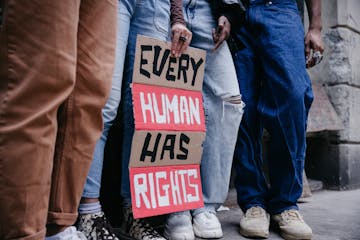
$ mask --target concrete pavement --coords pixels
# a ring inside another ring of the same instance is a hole
[[[300,211],[303,216],[305,221],[310,225],[313,231],[313,240],[360,240],[360,188],[359,190],[339,191],[322,190],[313,193],[311,197],[303,199],[302,203],[299,203]],[[230,210],[218,212],[218,216],[222,224],[224,235],[220,240],[243,240],[250,239],[242,237],[239,233],[239,222],[242,212],[236,202],[236,191],[231,189],[227,200],[224,205]],[[161,216],[151,220],[153,225],[162,233],[163,226],[165,219]],[[283,240],[276,230],[270,228],[270,240]],[[129,238],[120,238],[126,240]],[[201,240],[199,237],[197,240]]]
[[[313,240],[360,240],[360,190],[344,191],[335,191],[323,190],[318,192],[314,192],[310,198],[305,198],[303,202],[299,204],[300,210],[306,222],[312,227],[313,233]],[[232,240],[237,239],[242,240],[249,239],[242,237],[239,233],[239,220],[242,213],[236,203],[236,194],[234,190],[230,190],[228,199],[224,205],[231,209],[228,211],[222,211],[217,214],[222,224],[224,235],[223,240]],[[271,229],[270,240],[278,240],[282,239],[276,231]]]

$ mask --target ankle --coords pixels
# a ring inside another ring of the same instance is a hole
[[[78,210],[79,214],[92,214],[101,213],[102,210],[101,205],[99,201],[95,202],[87,203],[80,203]]]
[[[57,234],[64,231],[67,227],[70,227],[68,226],[61,226],[54,224],[48,224],[46,227],[46,237],[49,237]]]
[[[82,197],[80,201],[80,203],[86,203],[84,204],[89,203],[93,203],[101,201],[98,199],[100,198],[90,198]]]

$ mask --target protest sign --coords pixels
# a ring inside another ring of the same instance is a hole
[[[201,180],[199,168],[202,152],[202,145],[205,138],[205,121],[201,88],[203,82],[205,59],[205,51],[194,48],[190,48],[178,58],[171,56],[171,43],[158,40],[139,35],[137,39],[133,76],[132,93],[134,110],[135,130],[132,143],[129,167],[133,214],[135,218],[145,217],[196,208],[203,206],[201,186]]]
[[[133,213],[133,215],[139,218],[156,215],[196,208],[203,206],[202,201],[202,192],[200,176],[199,165],[184,165],[172,166],[150,167],[130,168],[131,190]]]

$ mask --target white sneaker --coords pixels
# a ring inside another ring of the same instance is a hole
[[[289,240],[310,240],[312,237],[312,231],[310,227],[305,223],[302,217],[298,211],[294,209],[290,209],[292,210],[286,210],[282,212],[279,214],[272,216],[272,220],[277,224],[280,230],[280,233],[283,238]]]
[[[254,206],[254,207],[249,208],[242,217],[240,221],[240,234],[246,237],[259,238],[268,238],[269,236],[269,231],[270,219],[269,215],[262,207],[258,206]]]
[[[186,212],[179,213],[175,213],[171,214],[168,216],[164,230],[164,235],[167,239],[172,240],[194,240],[195,238],[192,224],[191,215],[189,211],[184,211]]]
[[[63,231],[55,235],[44,238],[47,240],[87,240],[87,239],[83,233],[79,231],[78,232],[74,226],[70,226],[72,227],[68,227]]]
[[[210,239],[217,238],[221,238],[223,235],[221,225],[217,217],[216,218],[216,213],[209,211],[205,211],[207,212],[202,212],[198,214],[193,217],[193,229],[196,236],[202,238],[206,238]]]

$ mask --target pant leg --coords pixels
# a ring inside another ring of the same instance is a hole
[[[130,182],[128,165],[129,165],[131,151],[132,139],[134,132],[134,119],[133,112],[132,97],[130,85],[132,81],[133,66],[135,57],[135,47],[137,34],[140,34],[166,41],[169,35],[170,7],[170,2],[167,0],[148,0],[146,1],[137,1],[136,4],[134,13],[132,17],[129,34],[127,51],[125,60],[124,75],[124,89],[122,101],[122,122],[125,127],[124,128],[122,150],[122,158],[121,195],[124,200],[124,206],[129,206],[131,203]]]
[[[290,0],[276,1],[271,5],[262,4],[255,8],[253,18],[256,30],[258,51],[263,67],[263,90],[260,96],[258,110],[270,134],[269,159],[269,175],[270,181],[269,204],[268,209],[271,214],[278,213],[286,209],[297,208],[296,203],[302,192],[302,175],[304,166],[306,142],[306,124],[308,112],[313,98],[311,88],[311,83],[305,68],[304,41],[304,32],[301,20],[295,2]]]
[[[54,151],[57,127],[57,111],[59,106],[70,94],[74,87],[76,66],[76,37],[80,1],[71,0],[57,1],[34,0],[28,1],[13,0],[5,2],[5,16],[0,36],[0,152],[0,239],[44,239],[49,198]]]
[[[242,28],[238,35],[246,47],[233,55],[241,93],[245,103],[244,114],[239,129],[236,147],[234,153],[234,165],[236,172],[235,186],[237,191],[237,202],[244,212],[249,208],[253,206],[260,206],[266,209],[267,202],[268,188],[266,180],[263,171],[262,150],[261,146],[262,142],[263,125],[257,109],[261,89],[262,71],[259,59],[256,55],[251,44],[251,39],[246,38],[247,32],[246,28]]]
[[[104,157],[104,151],[109,131],[116,116],[121,97],[121,90],[125,57],[130,25],[130,21],[133,11],[134,0],[120,0],[118,6],[117,25],[117,35],[116,46],[115,63],[112,84],[110,95],[102,111],[103,120],[104,124],[101,136],[96,143],[92,163],[86,181],[83,194],[83,197],[90,198],[99,198],[100,194],[101,181]]]
[[[190,45],[207,51],[203,88],[203,93],[206,127],[206,135],[201,163],[201,169],[203,196],[205,205],[215,205],[222,204],[227,197],[233,156],[236,139],[236,135],[241,120],[243,104],[241,98],[235,70],[229,49],[225,41],[218,50],[213,51],[214,45],[212,37],[212,29],[216,27],[217,23],[213,18],[209,2],[204,0],[198,0],[194,1],[187,0],[183,1],[185,20],[193,35],[192,41]]]
[[[98,1],[88,0],[82,0],[80,6],[79,24],[77,38],[77,53],[76,76],[75,86],[73,92],[63,105],[58,115],[59,127],[56,144],[54,161],[48,219],[49,224],[65,225],[66,226],[74,224],[77,216],[77,211],[86,178],[91,162],[95,144],[100,135],[102,128],[102,122],[101,111],[109,95],[114,62],[116,35],[116,20],[117,0]]]

